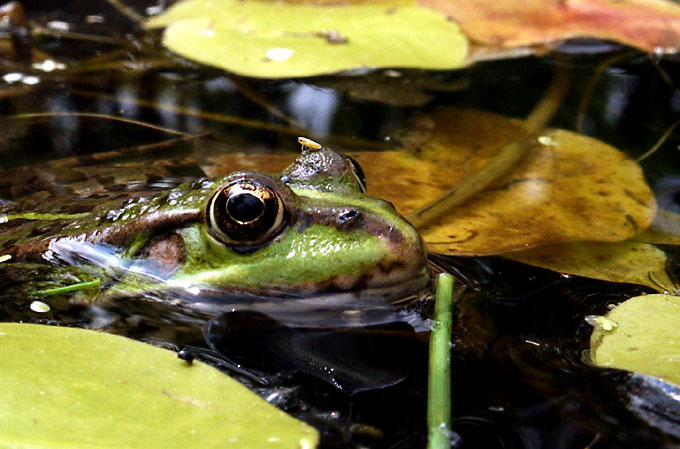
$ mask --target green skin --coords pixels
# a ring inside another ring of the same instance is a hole
[[[47,262],[53,270],[49,280],[34,280],[11,286],[12,292],[38,296],[76,290],[80,281],[88,299],[177,291],[193,296],[209,294],[246,298],[328,298],[363,299],[386,303],[414,294],[425,287],[429,280],[423,243],[417,231],[396,212],[390,203],[364,195],[351,166],[344,157],[330,150],[303,150],[303,154],[279,176],[270,177],[260,173],[242,172],[215,180],[184,184],[157,197],[133,201],[121,208],[102,205],[89,213],[66,216],[54,214],[53,220],[60,220],[59,234],[27,238],[37,226],[51,220],[49,214],[29,213],[0,215],[1,223],[21,218],[27,223],[3,232],[0,224],[0,256],[8,254],[12,258],[0,263],[0,276]],[[209,229],[208,206],[214,193],[235,179],[263,179],[282,199],[288,215],[287,224],[274,236],[245,250],[220,242]],[[349,210],[358,211],[360,217],[347,223],[340,218]]]

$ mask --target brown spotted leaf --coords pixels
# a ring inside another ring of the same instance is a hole
[[[484,0],[418,0],[422,4],[449,15],[459,24],[467,36],[474,40],[488,45],[510,47],[551,43],[555,41],[576,37],[591,37],[612,40],[653,53],[659,50],[670,52],[677,51],[680,46],[680,5],[673,1],[655,0],[565,0],[558,1],[532,0],[506,0],[489,2]]]
[[[629,241],[612,243],[594,242],[582,242],[547,245],[525,251],[519,251],[502,255],[506,258],[559,272],[607,281],[637,284],[647,286],[661,292],[675,292],[679,287],[669,277],[666,271],[666,254],[652,244]]]
[[[525,158],[505,176],[500,178],[487,189],[434,223],[421,230],[429,249],[434,252],[452,255],[488,255],[521,250],[545,244],[572,241],[619,241],[627,239],[648,227],[656,211],[655,201],[639,166],[620,151],[600,141],[564,130],[551,130],[531,145]],[[389,176],[387,172],[373,174],[371,164],[366,169],[368,177],[386,182],[372,192],[395,203],[399,211],[406,214],[455,187],[472,173],[483,168],[502,146],[514,139],[528,139],[519,123],[500,116],[479,111],[442,109],[413,125],[411,141],[420,142],[417,148],[400,156],[399,165],[405,169],[397,176]],[[430,161],[424,169],[421,159]]]

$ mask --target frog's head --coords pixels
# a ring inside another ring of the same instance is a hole
[[[214,182],[212,191],[204,203],[200,221],[177,230],[183,241],[184,260],[168,279],[169,284],[180,286],[203,286],[248,296],[287,297],[348,295],[353,298],[374,298],[383,302],[396,300],[412,294],[425,286],[428,280],[425,251],[420,235],[389,203],[366,195],[363,173],[357,163],[350,158],[316,145],[303,145],[302,155],[277,178],[256,172],[239,172]]]

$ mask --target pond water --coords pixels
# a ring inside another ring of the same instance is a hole
[[[72,213],[88,210],[100,202],[156,193],[199,178],[236,151],[257,157],[277,153],[292,162],[299,150],[296,138],[301,130],[339,151],[390,149],[413,115],[445,106],[480,109],[518,118],[526,117],[541,98],[557,68],[565,68],[573,74],[570,89],[550,126],[579,131],[607,142],[635,158],[648,151],[680,115],[680,58],[657,59],[613,44],[574,40],[546,57],[481,63],[465,70],[447,72],[369,71],[338,76],[278,81],[244,79],[170,57],[158,44],[157,36],[143,34],[106,2],[66,1],[24,3],[28,17],[47,31],[24,39],[25,51],[40,52],[67,66],[50,72],[33,68],[19,55],[4,52],[0,76],[0,197],[4,207],[43,208]],[[600,448],[677,447],[680,440],[680,391],[640,375],[589,366],[584,360],[591,329],[584,317],[607,312],[609,306],[653,289],[568,276],[495,257],[448,257],[431,254],[430,265],[453,274],[461,291],[454,314],[452,350],[452,440],[461,448]],[[330,312],[239,310],[195,311],[172,302],[142,297],[91,305],[78,301],[77,295],[51,303],[49,313],[33,313],[25,296],[11,293],[19,277],[1,279],[0,319],[98,328],[177,350],[184,348],[235,377],[272,403],[321,430],[323,448],[424,448],[427,440],[426,424],[428,336],[432,307],[430,290],[400,306],[360,308],[340,317]],[[675,132],[641,165],[661,207],[680,213],[680,137]],[[675,249],[668,247],[670,273],[676,272]],[[66,23],[71,34],[60,33]],[[120,116],[130,122],[107,119]]]

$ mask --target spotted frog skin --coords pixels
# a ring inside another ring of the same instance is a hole
[[[278,177],[250,171],[237,172],[219,179],[202,179],[181,185],[157,196],[135,198],[116,208],[100,207],[86,213],[60,218],[59,229],[46,236],[30,232],[19,232],[16,219],[35,226],[44,221],[47,227],[54,218],[46,214],[0,215],[1,256],[8,260],[0,263],[0,275],[21,267],[38,267],[46,279],[21,285],[22,292],[33,297],[55,292],[64,287],[83,285],[88,300],[114,295],[163,294],[174,290],[195,298],[204,295],[221,296],[250,301],[266,298],[348,298],[389,303],[424,289],[429,280],[423,243],[418,233],[388,202],[365,195],[363,172],[354,160],[301,137],[302,154]]]

